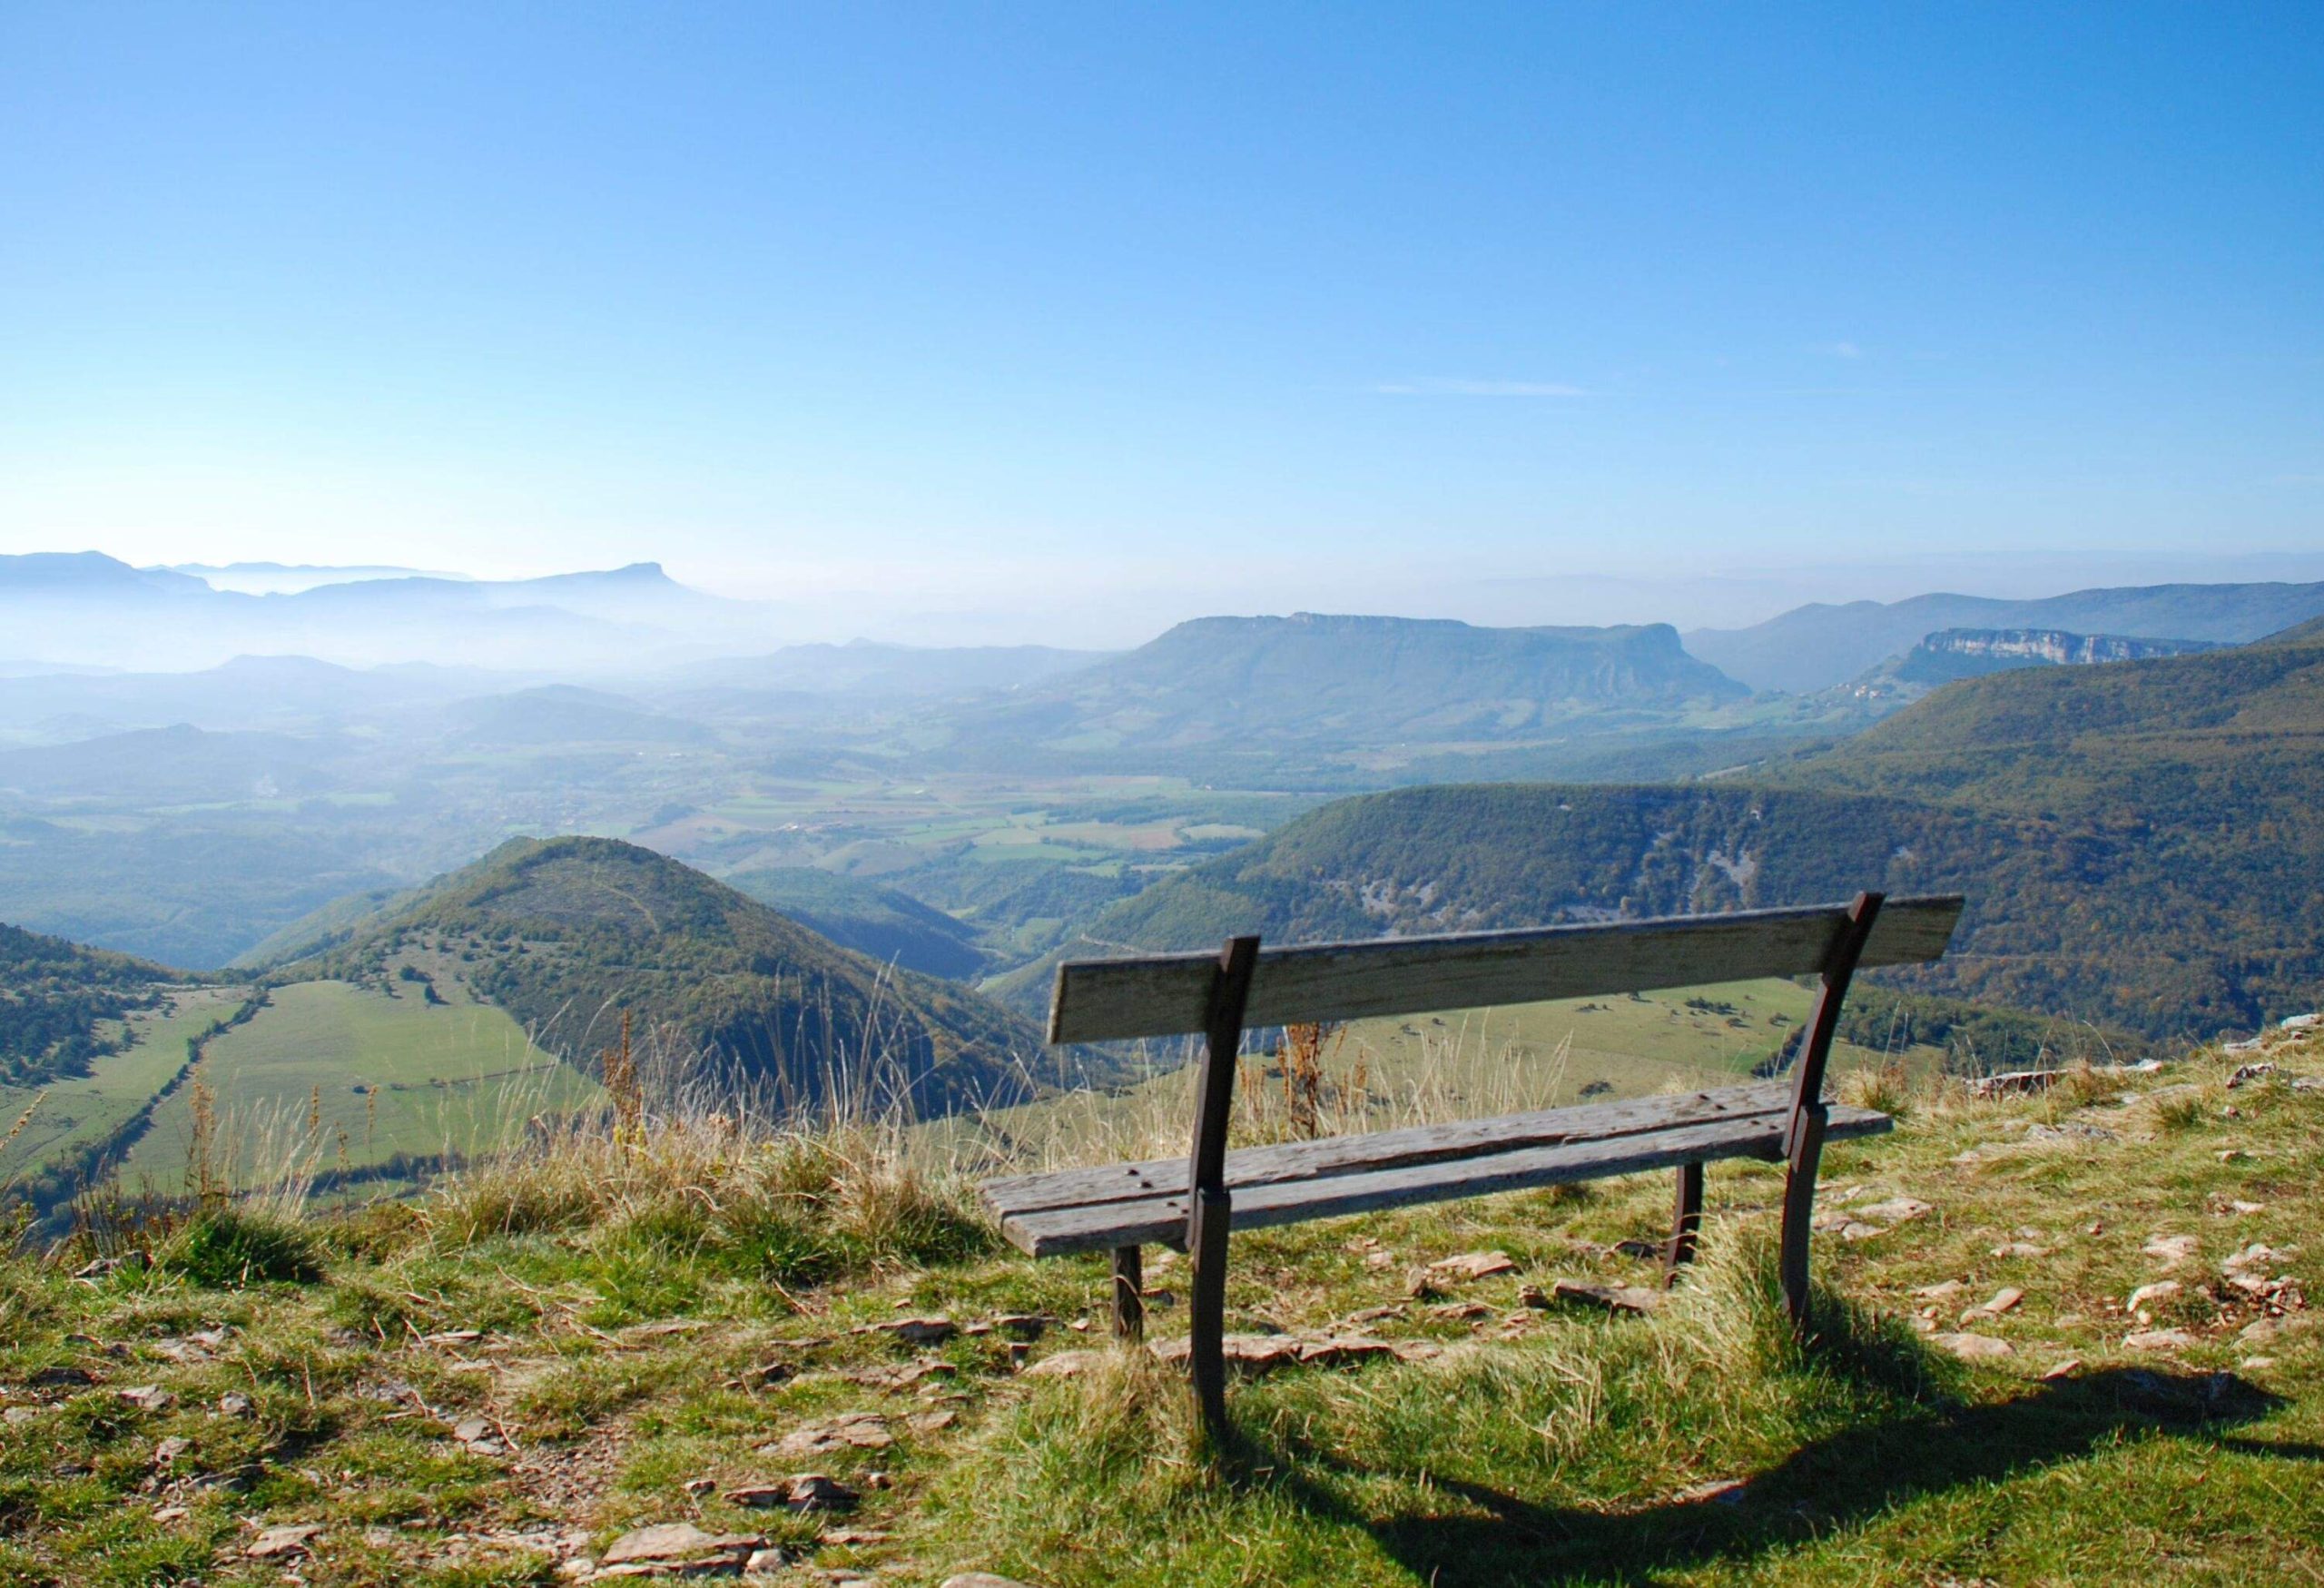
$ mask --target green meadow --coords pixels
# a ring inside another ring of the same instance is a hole
[[[198,987],[167,992],[161,1009],[135,1013],[127,1021],[128,1046],[95,1060],[91,1075],[63,1080],[43,1088],[0,1088],[0,1131],[23,1116],[24,1126],[0,1150],[0,1184],[36,1164],[60,1159],[101,1141],[139,1113],[187,1062],[187,1043],[218,1020],[231,1015],[247,993],[246,988]]]
[[[218,1159],[239,1184],[270,1184],[285,1169],[303,1164],[319,1172],[376,1167],[398,1154],[425,1157],[497,1144],[534,1113],[560,1111],[583,1104],[597,1093],[595,1083],[535,1046],[513,1019],[495,1007],[468,1001],[456,985],[447,1003],[427,1003],[418,984],[403,983],[395,996],[340,981],[279,986],[256,1018],[212,1040],[196,1076],[214,1100]],[[130,1152],[118,1175],[123,1189],[174,1191],[185,1185],[197,1131],[192,1084],[179,1088],[156,1109],[152,1127]]]

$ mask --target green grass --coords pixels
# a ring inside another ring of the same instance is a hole
[[[1357,1021],[1334,1031],[1325,1042],[1324,1112],[1337,1130],[1367,1129],[1736,1084],[1771,1055],[1808,1014],[1813,992],[1792,981],[1775,980]],[[1114,1090],[1076,1090],[1019,1106],[931,1120],[919,1129],[954,1153],[1049,1159],[1083,1157],[1090,1141],[1106,1140],[1123,1157],[1167,1156],[1183,1149],[1190,1121],[1192,1072],[1180,1048],[1158,1043],[1147,1055],[1157,1073]],[[1283,1079],[1272,1058],[1246,1057],[1238,1087],[1237,1141],[1272,1139],[1284,1127]],[[1945,1055],[1928,1045],[1875,1050],[1841,1041],[1832,1050],[1834,1079],[1862,1068],[1895,1064],[1909,1080],[1935,1073]]]
[[[199,1074],[216,1099],[222,1152],[244,1184],[270,1182],[288,1154],[309,1159],[325,1173],[339,1166],[339,1132],[346,1132],[346,1161],[356,1168],[379,1165],[399,1152],[421,1157],[496,1144],[531,1111],[562,1112],[595,1097],[596,1084],[532,1045],[510,1016],[493,1006],[470,1001],[448,979],[447,1004],[427,1004],[417,983],[399,984],[396,998],[341,981],[303,982],[275,988],[269,1006],[250,1021],[212,1040]],[[117,1176],[123,1188],[174,1191],[185,1185],[195,1127],[191,1088],[181,1088],[156,1110],[152,1128],[131,1151]],[[320,1130],[309,1129],[309,1110],[320,1087]]]
[[[55,1081],[44,1088],[0,1088],[0,1129],[40,1099],[24,1130],[0,1150],[0,1181],[103,1140],[145,1107],[187,1062],[186,1041],[201,1034],[213,1021],[230,1015],[246,994],[246,989],[202,987],[171,991],[161,1010],[133,1012],[128,1021],[131,1043],[124,1050],[97,1058],[89,1075]]]
[[[408,1204],[309,1223],[321,1281],[276,1283],[238,1268],[217,1288],[172,1260],[91,1285],[68,1278],[78,1252],[0,1260],[0,1403],[30,1415],[0,1423],[0,1581],[33,1584],[277,1583],[284,1564],[242,1554],[255,1525],[319,1524],[301,1579],[316,1584],[539,1583],[629,1527],[674,1521],[763,1534],[797,1553],[786,1585],[859,1574],[905,1588],[980,1569],[1045,1585],[1440,1584],[2280,1583],[2324,1575],[2324,1347],[2294,1287],[2273,1340],[2247,1336],[2264,1307],[2221,1277],[2225,1259],[2257,1241],[2280,1251],[2263,1271],[2304,1275],[2324,1208],[2313,1166],[2324,1119],[2322,1040],[2278,1041],[2275,1075],[2229,1089],[2234,1061],[2206,1055],[2123,1086],[2096,1075],[2044,1096],[1981,1103],[1925,1081],[1893,1134],[1828,1151],[1822,1206],[1856,1210],[1911,1195],[1932,1210],[1857,1240],[1817,1237],[1816,1325],[1804,1344],[1784,1328],[1767,1264],[1780,1171],[1751,1163],[1713,1167],[1705,1258],[1661,1311],[1645,1319],[1522,1306],[1520,1287],[1565,1277],[1644,1284],[1654,1270],[1613,1243],[1662,1233],[1669,1184],[1653,1176],[1236,1236],[1227,1303],[1231,1329],[1364,1329],[1441,1348],[1432,1359],[1285,1372],[1230,1390],[1239,1442],[1217,1459],[1196,1448],[1182,1381],[1139,1356],[1104,1348],[1100,1260],[1027,1261],[959,1221],[962,1187],[913,1176],[869,1137],[754,1143],[712,1123],[625,1149],[576,1138]],[[856,1327],[940,1312],[966,1326],[1022,1312],[1050,1318],[1029,1358],[1096,1348],[1097,1366],[1076,1378],[1024,1377],[1004,1327],[916,1348]],[[856,1486],[862,1508],[843,1519],[743,1510],[724,1491],[811,1469]],[[894,1443],[798,1458],[756,1452],[815,1421],[860,1411],[883,1415]],[[1411,1280],[1433,1258],[1498,1248],[1518,1268],[1416,1300]],[[2164,1273],[2154,1236],[2192,1237],[2180,1296],[2131,1318],[2122,1298]],[[1184,1259],[1148,1253],[1155,1335],[1184,1330]],[[829,1256],[777,1280],[762,1259],[776,1216]],[[1962,1327],[2010,1346],[2009,1356],[1964,1362],[1930,1337]],[[2014,1309],[1963,1326],[1959,1313],[2006,1286],[2024,1293]],[[468,1450],[449,1431],[470,1416],[489,1424],[495,1447]],[[2142,1349],[2127,1337],[2148,1326],[2184,1329],[2184,1344]],[[119,1390],[152,1383],[175,1398],[133,1405]],[[153,1457],[165,1437],[191,1444],[163,1473]],[[214,1412],[228,1391],[251,1399],[247,1417]],[[43,1370],[70,1367],[94,1383],[43,1383]]]

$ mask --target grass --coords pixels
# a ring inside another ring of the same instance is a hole
[[[1227,1302],[1236,1330],[1359,1328],[1439,1351],[1430,1359],[1286,1371],[1232,1389],[1240,1445],[1216,1461],[1195,1449],[1183,1382],[1143,1355],[1103,1348],[1101,1262],[1023,1260],[996,1242],[934,1139],[862,1129],[770,1136],[702,1112],[625,1137],[576,1125],[409,1201],[300,1221],[321,1278],[162,1262],[76,1283],[77,1251],[0,1262],[0,1583],[101,1584],[279,1583],[285,1564],[243,1554],[257,1524],[319,1524],[298,1578],[315,1584],[556,1583],[559,1562],[653,1522],[759,1533],[794,1553],[786,1584],[858,1575],[907,1586],[982,1569],[1043,1584],[2288,1583],[2324,1576],[2324,1356],[2295,1285],[2270,1304],[2222,1277],[2230,1256],[2263,1242],[2263,1274],[2304,1274],[2324,1203],[2313,1172],[2324,1095],[2290,1083],[2324,1074],[2324,1041],[2281,1038],[2275,1074],[2229,1089],[2233,1062],[2203,1054],[2154,1076],[2081,1075],[2044,1094],[1985,1101],[1895,1071],[1852,1081],[1907,1106],[1896,1133],[1828,1151],[1820,1207],[1861,1214],[1878,1234],[1817,1238],[1817,1316],[1805,1343],[1783,1327],[1768,1270],[1778,1171],[1752,1164],[1713,1168],[1705,1258],[1661,1310],[1640,1319],[1523,1306],[1519,1290],[1561,1276],[1642,1284],[1653,1269],[1616,1245],[1662,1233],[1669,1186],[1660,1175],[1236,1236]],[[862,1495],[846,1518],[743,1509],[727,1489],[822,1471]],[[893,1443],[803,1457],[756,1453],[823,1418],[881,1415]],[[1502,1249],[1518,1268],[1414,1298],[1413,1276],[1436,1257]],[[1184,1261],[1149,1253],[1155,1334],[1183,1330]],[[921,1346],[859,1327],[936,1314],[990,1328]],[[1934,1339],[1961,1329],[2007,1344],[2009,1355],[1963,1361]],[[1016,1368],[1069,1349],[1096,1352],[1079,1376],[1027,1376]],[[2184,1288],[2135,1319],[2122,1300],[2167,1271]],[[2024,1297],[1992,1317],[1961,1315],[2007,1287]],[[2186,1331],[2181,1344],[2131,1345],[2149,1326]],[[1910,1219],[1874,1209],[1905,1195],[1931,1205]],[[2155,1237],[2193,1239],[2168,1270]],[[157,1470],[159,1441],[190,1444]]]
[[[395,997],[340,981],[303,982],[277,988],[255,1019],[212,1040],[198,1073],[215,1101],[219,1155],[243,1185],[271,1182],[288,1157],[311,1162],[313,1171],[376,1167],[399,1153],[419,1157],[496,1146],[533,1113],[579,1107],[596,1094],[595,1083],[534,1046],[506,1011],[470,1001],[446,978],[440,1005],[425,1001],[418,984],[403,983]],[[192,1088],[182,1088],[156,1109],[152,1127],[129,1153],[116,1178],[123,1186],[175,1191],[185,1183],[197,1131]]]
[[[231,1014],[244,996],[244,989],[203,987],[167,992],[162,1009],[133,1013],[129,1021],[130,1046],[95,1060],[89,1076],[61,1080],[43,1088],[0,1088],[0,1114],[12,1120],[39,1100],[24,1130],[0,1149],[0,1181],[103,1140],[147,1105],[186,1063],[188,1039],[200,1035],[213,1021]]]

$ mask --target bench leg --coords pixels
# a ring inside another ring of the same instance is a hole
[[[1825,1109],[1820,1104],[1801,1110],[1793,1126],[1784,1199],[1779,1269],[1787,1313],[1795,1329],[1803,1329],[1807,1320],[1809,1259],[1814,1199],[1826,1119]]]
[[[1672,1231],[1666,1248],[1664,1287],[1675,1286],[1680,1268],[1694,1260],[1702,1215],[1705,1166],[1699,1161],[1679,1165],[1677,1171]]]
[[[1192,1271],[1189,1301],[1189,1367],[1203,1433],[1216,1449],[1225,1447],[1229,1429],[1225,1396],[1226,1371],[1223,1352],[1223,1322],[1230,1198],[1226,1191],[1196,1191],[1189,1239]]]
[[[1143,1339],[1143,1307],[1142,1248],[1135,1245],[1112,1248],[1112,1301],[1113,1332],[1117,1338],[1134,1343]]]

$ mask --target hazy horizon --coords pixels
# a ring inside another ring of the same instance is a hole
[[[2157,579],[2314,577],[2324,568],[2324,302],[2315,291],[2324,73],[2312,9],[1849,15],[1753,6],[1672,19],[1486,6],[1451,16],[1357,9],[1322,29],[1298,13],[829,11],[125,10],[29,4],[0,12],[0,552],[95,547],[136,564],[261,560],[452,568],[489,578],[655,559],[694,587],[795,607],[798,636],[1116,645],[1199,613],[1321,609],[1527,623],[1747,624],[1807,600],[1891,599],[1935,588],[2013,596]]]

